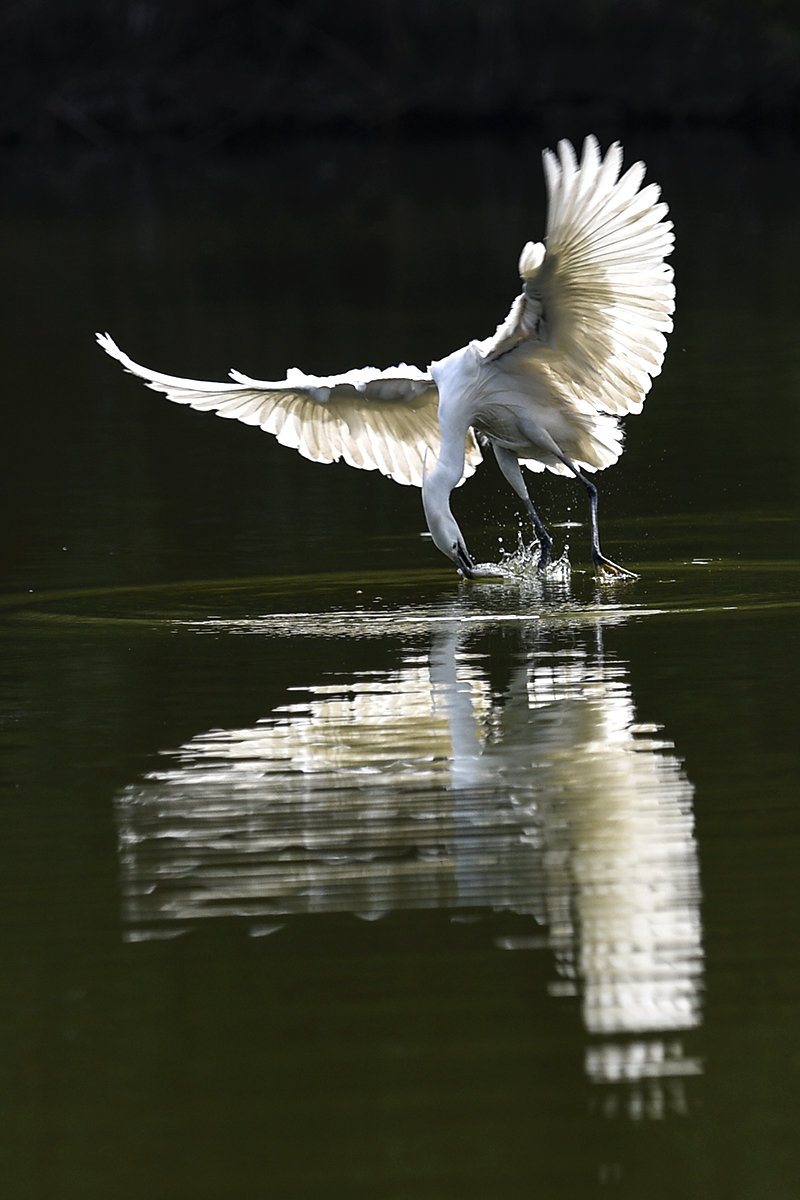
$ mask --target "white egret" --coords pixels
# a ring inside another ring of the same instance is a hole
[[[622,149],[615,142],[602,158],[594,135],[585,139],[580,162],[568,140],[543,154],[548,206],[545,241],[525,244],[518,265],[523,288],[492,337],[471,342],[423,370],[404,364],[383,370],[368,368],[320,378],[292,368],[281,381],[267,383],[231,370],[231,382],[215,383],[164,375],[133,362],[107,334],[97,334],[99,345],[129,371],[174,401],[258,426],[318,463],[342,460],[358,468],[377,469],[399,483],[421,487],[426,520],[435,545],[469,578],[479,573],[450,507],[450,494],[482,461],[477,438],[491,445],[503,475],[526,507],[540,545],[539,570],[545,569],[554,543],[529,498],[520,466],[575,477],[587,491],[590,503],[592,559],[598,572],[631,576],[601,553],[597,517],[597,490],[586,474],[614,464],[622,450],[621,415],[640,411],[653,379],[661,370],[674,304],[673,271],[665,261],[673,246],[672,225],[656,184],[642,185],[646,167],[639,161],[621,175]]]

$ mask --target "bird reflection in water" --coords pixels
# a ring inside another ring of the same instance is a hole
[[[233,915],[249,921],[251,934],[268,933],[290,914],[339,911],[375,918],[391,910],[431,907],[529,914],[537,922],[535,936],[499,938],[500,949],[525,952],[546,944],[554,955],[552,994],[578,997],[587,1034],[585,1073],[595,1083],[620,1084],[629,1115],[642,1116],[685,1107],[684,1080],[701,1069],[684,1051],[681,1036],[699,1025],[702,960],[699,875],[693,823],[693,789],[672,747],[656,726],[638,723],[625,662],[603,654],[601,622],[531,631],[521,624],[511,677],[498,695],[479,645],[488,623],[445,614],[428,622],[427,650],[416,634],[398,669],[339,676],[296,691],[293,699],[251,727],[204,732],[165,756],[164,768],[125,788],[116,800],[126,926],[131,940],[181,931],[199,918]],[[620,1103],[620,1088],[608,1088],[602,1103],[611,1109]]]

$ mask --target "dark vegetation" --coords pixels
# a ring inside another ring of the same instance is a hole
[[[800,127],[800,8],[794,0],[328,0],[7,0],[0,8],[0,145],[11,147],[75,140],[92,145],[179,140],[198,149],[245,144],[276,133],[320,130],[426,132],[484,125],[560,127],[591,115],[593,126],[727,124],[752,129],[776,128],[794,134]]]

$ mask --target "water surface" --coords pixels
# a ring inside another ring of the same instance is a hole
[[[312,372],[431,357],[492,330],[512,298],[518,245],[542,231],[538,149],[521,141],[422,147],[311,146],[256,163],[85,162],[45,173],[22,163],[4,200],[3,242],[22,296],[3,333],[11,424],[0,619],[3,870],[0,876],[3,1175],[14,1197],[413,1196],[793,1196],[800,1184],[796,1131],[800,966],[794,929],[798,835],[795,683],[798,673],[796,346],[790,284],[800,253],[791,203],[798,167],[787,149],[675,140],[635,145],[663,185],[678,224],[679,314],[666,365],[616,467],[599,479],[605,549],[641,575],[634,583],[598,584],[587,571],[586,511],[566,481],[535,479],[536,495],[573,567],[569,577],[462,583],[424,537],[419,495],[368,473],[310,465],[251,430],[176,408],[126,378],[92,345],[92,330],[107,327],[132,354],[165,370],[214,378],[232,365],[267,378],[294,362]],[[495,560],[518,540],[518,512],[489,464],[455,498],[478,556]]]

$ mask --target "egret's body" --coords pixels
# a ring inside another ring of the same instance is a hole
[[[172,400],[259,426],[315,462],[343,460],[356,467],[378,469],[400,483],[421,486],[427,524],[436,545],[468,577],[477,572],[450,507],[451,491],[474,470],[481,458],[475,434],[491,445],[503,474],[527,508],[541,546],[540,569],[548,560],[553,542],[530,501],[520,467],[572,475],[584,485],[590,497],[592,556],[597,569],[621,575],[629,574],[601,554],[597,525],[597,492],[585,474],[610,466],[623,451],[619,416],[639,410],[663,359],[674,306],[672,271],[665,261],[673,245],[672,226],[656,185],[641,188],[645,167],[638,162],[620,178],[621,148],[615,143],[602,159],[595,138],[588,137],[579,163],[568,141],[543,155],[549,200],[546,242],[525,245],[518,264],[524,287],[492,338],[472,342],[423,370],[403,364],[386,370],[367,368],[329,377],[309,376],[295,369],[279,382],[258,381],[231,371],[232,383],[213,383],[162,375],[132,362],[105,333],[97,338],[103,349]]]

